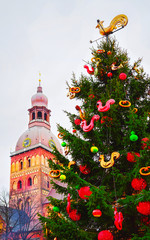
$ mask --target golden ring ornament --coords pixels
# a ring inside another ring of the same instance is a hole
[[[150,166],[146,166],[148,167],[142,167],[139,172],[140,172],[140,174],[145,176],[150,175],[150,170],[149,172]],[[144,172],[143,173],[143,171],[144,171]]]
[[[127,100],[121,100],[119,103],[120,106],[123,107],[130,107],[131,105],[131,103]]]
[[[80,91],[80,87],[71,87],[69,90],[70,92],[75,93],[79,93]]]
[[[69,151],[69,146],[67,146],[64,148],[64,152],[65,156],[68,155],[70,150]]]
[[[98,53],[104,53],[106,51],[103,49],[99,49],[95,52]]]
[[[58,138],[61,139],[65,136],[63,133],[58,133]]]
[[[101,59],[100,58],[96,58],[95,57],[91,58],[92,63],[93,62],[97,62],[100,63],[101,61]]]
[[[70,161],[68,165],[69,170],[71,166],[76,164],[76,162],[74,161]]]
[[[119,30],[118,28],[122,28],[126,26],[128,22],[128,19],[126,15],[122,14],[118,15],[111,20],[113,21],[111,21],[109,26],[105,28],[103,25],[103,23],[104,21],[97,20],[97,24],[98,23],[96,27],[97,28],[98,28],[101,35],[108,35],[112,33],[113,33],[113,31],[118,29]]]
[[[120,157],[120,154],[117,152],[113,152],[111,155],[111,159],[110,160],[106,162],[104,159],[104,155],[100,155],[99,159],[100,163],[100,165],[104,168],[109,168],[113,166],[114,164],[114,157],[116,159]]]
[[[67,98],[68,96],[71,100],[72,99],[75,97],[75,93],[69,91],[67,94]]]
[[[135,107],[132,111],[134,112],[132,113],[137,113],[138,109],[136,108]]]
[[[58,178],[61,174],[60,175],[60,170],[52,170],[49,172],[49,176],[53,178]]]

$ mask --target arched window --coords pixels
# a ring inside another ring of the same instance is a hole
[[[32,186],[32,180],[30,176],[28,179],[28,186]]]
[[[35,112],[33,112],[32,115],[32,120],[36,119],[35,118]]]
[[[40,111],[38,111],[37,116],[38,119],[42,119],[42,112]]]
[[[19,210],[23,210],[23,201],[20,199],[18,202],[18,206]]]
[[[31,167],[31,159],[29,157],[28,162],[28,167]]]
[[[18,182],[18,189],[22,189],[22,181],[20,179]]]
[[[15,163],[13,161],[11,168],[11,172],[15,172]]]
[[[47,115],[48,114],[44,113],[44,120],[47,121]]]
[[[38,182],[38,180],[36,174],[33,178],[33,184],[37,184]]]
[[[17,183],[14,181],[12,185],[12,189],[15,190],[17,189]]]
[[[23,161],[20,161],[20,170],[24,169],[23,168]]]
[[[26,200],[26,207],[27,211],[30,211],[31,209],[31,199],[28,197]]]

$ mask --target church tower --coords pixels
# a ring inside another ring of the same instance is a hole
[[[23,209],[24,201],[28,202],[29,206],[31,201],[35,201],[38,202],[38,212],[43,213],[42,205],[45,200],[51,189],[50,183],[48,159],[53,160],[54,157],[51,152],[52,152],[54,145],[62,154],[61,146],[58,140],[55,136],[51,131],[50,120],[50,112],[51,112],[48,108],[48,99],[43,93],[40,80],[39,81],[39,85],[37,88],[37,93],[31,97],[31,107],[32,108],[28,109],[29,115],[29,121],[28,128],[19,138],[16,145],[15,151],[11,155],[11,161],[10,184],[10,206],[13,205],[14,201],[18,203],[19,209]]]

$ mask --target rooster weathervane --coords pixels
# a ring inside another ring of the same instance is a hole
[[[111,33],[112,34],[117,31],[120,30],[126,26],[128,22],[128,19],[126,15],[122,14],[120,14],[113,18],[108,27],[104,28],[103,23],[104,21],[97,20],[97,24],[96,28],[98,28],[101,35],[106,36],[106,37],[108,41],[108,37]],[[90,41],[91,43],[95,41]]]

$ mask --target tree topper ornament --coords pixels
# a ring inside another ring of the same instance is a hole
[[[108,35],[114,32],[123,28],[127,25],[128,21],[128,19],[126,15],[122,14],[121,14],[119,15],[118,15],[111,20],[113,21],[111,21],[109,26],[106,28],[103,27],[103,23],[104,21],[97,20],[97,24],[98,23],[96,27],[97,28],[98,28],[101,35]]]

